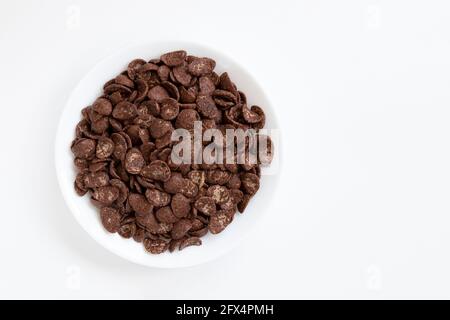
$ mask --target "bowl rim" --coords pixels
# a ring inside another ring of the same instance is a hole
[[[201,43],[189,41],[156,41],[135,42],[120,48],[112,53],[105,56],[95,63],[78,81],[71,91],[60,114],[54,142],[54,157],[56,174],[59,188],[62,194],[64,201],[72,215],[85,232],[97,242],[101,246],[116,256],[139,265],[156,268],[164,268],[168,269],[188,267],[205,263],[218,258],[229,252],[245,239],[268,214],[261,214],[246,230],[246,232],[241,234],[238,239],[220,250],[215,254],[211,254],[206,257],[190,263],[178,263],[177,265],[164,263],[150,263],[144,262],[131,255],[125,255],[116,248],[102,239],[99,234],[89,231],[85,226],[80,215],[76,213],[78,209],[73,198],[77,196],[73,189],[70,193],[63,181],[63,175],[67,166],[62,161],[62,151],[60,147],[64,146],[65,140],[61,134],[69,107],[77,92],[84,82],[98,72],[101,66],[111,60],[118,59],[126,52],[140,47],[155,46],[157,52],[159,47],[167,48],[165,47],[179,48],[194,47],[200,50],[204,50],[207,55],[212,55],[219,59],[223,58],[234,64],[240,71],[246,77],[251,80],[253,86],[254,86],[264,94],[264,99],[268,104],[265,108],[271,109],[271,121],[275,125],[271,127],[278,129],[279,137],[276,148],[276,152],[280,162],[279,167],[274,179],[275,182],[272,194],[276,193],[280,178],[282,166],[281,161],[282,148],[280,126],[276,113],[275,115],[273,104],[265,89],[256,79],[252,74],[232,57],[213,48],[208,45]],[[267,207],[264,211],[268,212],[270,208]],[[81,112],[82,106],[79,107]]]

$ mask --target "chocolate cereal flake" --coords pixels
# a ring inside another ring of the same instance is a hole
[[[236,212],[244,212],[253,197],[260,188],[261,167],[271,163],[275,149],[271,139],[259,132],[267,122],[263,108],[248,104],[245,93],[240,91],[226,71],[219,75],[214,70],[217,63],[211,58],[188,55],[183,49],[162,54],[159,58],[147,60],[139,58],[130,62],[126,69],[104,84],[103,93],[88,106],[81,110],[81,119],[75,129],[75,137],[70,147],[74,157],[74,167],[77,171],[74,186],[75,192],[81,196],[89,194],[91,203],[99,210],[101,223],[107,231],[142,244],[146,251],[152,254],[159,254],[202,244],[201,238],[209,232],[214,235],[224,231],[233,220]],[[254,129],[258,138],[264,138],[265,144],[247,141],[246,150],[253,146],[257,146],[256,162],[252,162],[248,152],[243,155],[244,162],[237,162],[238,157],[229,163],[217,163],[218,151],[231,146],[236,148],[236,143],[223,138],[200,142],[200,150],[192,149],[188,158],[192,160],[200,155],[203,161],[199,163],[180,163],[172,157],[172,152],[180,142],[171,140],[174,130],[181,129],[193,134],[196,121],[200,122],[200,134],[209,129],[217,129],[224,135],[227,129]],[[218,149],[211,153],[208,149],[210,141]]]

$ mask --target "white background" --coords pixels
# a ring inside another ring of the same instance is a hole
[[[450,6],[448,1],[383,1],[379,0],[331,1],[75,1],[2,1],[0,5],[0,53],[1,167],[0,298],[284,298],[450,298],[450,154],[449,150],[450,118]],[[276,107],[282,128],[284,149],[280,188],[277,192],[273,212],[241,246],[217,260],[197,267],[175,270],[152,269],[134,265],[107,252],[90,238],[75,221],[64,203],[56,182],[53,159],[53,147],[57,122],[68,95],[79,80],[95,63],[131,42],[179,39],[204,43],[229,55],[243,64],[257,77]]]

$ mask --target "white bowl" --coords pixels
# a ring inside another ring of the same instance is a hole
[[[163,53],[179,49],[184,49],[190,54],[210,57],[216,60],[216,69],[218,73],[227,71],[240,90],[246,93],[249,104],[256,104],[261,106],[266,114],[266,128],[273,129],[279,128],[274,114],[274,110],[265,93],[250,74],[241,66],[228,57],[219,52],[203,46],[191,43],[175,42],[156,42],[131,46],[102,60],[81,80],[72,93],[61,116],[56,136],[55,155],[56,172],[61,190],[67,204],[76,219],[89,235],[105,248],[119,256],[135,263],[147,266],[166,268],[184,267],[199,264],[218,257],[237,245],[262,218],[268,211],[270,202],[277,188],[278,174],[271,174],[267,175],[263,169],[260,189],[250,202],[244,214],[237,214],[233,222],[222,232],[216,235],[209,234],[202,238],[203,244],[199,247],[191,247],[172,253],[167,252],[159,255],[153,255],[146,252],[141,243],[137,243],[131,239],[125,239],[116,234],[108,233],[102,226],[97,209],[90,203],[88,195],[81,197],[76,194],[74,188],[74,180],[76,175],[70,145],[74,137],[75,127],[81,117],[80,110],[91,103],[102,93],[102,87],[104,83],[125,69],[129,61],[139,57],[147,60],[158,57]],[[280,154],[280,145],[275,145],[276,154]]]

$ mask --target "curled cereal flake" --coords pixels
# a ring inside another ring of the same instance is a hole
[[[179,51],[175,51],[164,54],[160,57],[161,61],[168,66],[172,67],[175,66],[182,64],[187,55],[186,51],[182,50],[177,50]]]
[[[108,99],[104,98],[98,98],[94,103],[92,107],[94,111],[100,114],[105,115],[107,116],[111,114],[112,110],[112,105],[110,101]]]
[[[131,61],[128,66],[127,73],[130,79],[135,79],[135,78],[140,67],[146,63],[146,61],[142,59],[136,59],[132,61]]]
[[[125,95],[118,91],[116,91],[112,93],[108,96],[108,98],[111,102],[113,106],[119,103],[120,102],[125,100]]]
[[[75,156],[76,157],[82,159],[87,159],[93,156],[95,152],[96,148],[96,144],[95,140],[91,139],[78,139],[72,147],[72,151]]]
[[[120,226],[121,215],[117,209],[110,207],[103,207],[100,211],[100,215],[102,223],[104,227],[108,232],[113,233],[117,232],[119,230]]]
[[[83,183],[86,188],[95,188],[108,185],[109,183],[109,178],[108,174],[104,171],[100,171],[98,172],[91,172],[84,175]]]
[[[201,94],[197,96],[196,102],[198,110],[203,116],[207,118],[212,119],[216,118],[219,113],[220,112],[211,96]]]
[[[113,117],[119,120],[126,120],[134,118],[137,114],[137,108],[134,104],[127,101],[123,101],[121,102],[120,102],[115,106],[113,111],[112,114]]]
[[[169,98],[162,100],[161,103],[161,114],[160,112],[161,117],[165,120],[172,120],[176,118],[178,116],[179,112],[179,107],[178,103],[175,99]]]
[[[173,172],[168,180],[164,182],[164,190],[169,193],[171,194],[175,194],[181,192],[185,184],[184,178],[182,176],[179,172]]]
[[[129,195],[128,200],[131,207],[136,213],[143,215],[150,214],[153,210],[153,206],[147,201],[146,197],[140,194],[133,193]]]
[[[192,226],[192,224],[190,220],[186,219],[180,219],[180,220],[175,223],[174,223],[173,227],[171,231],[171,235],[172,239],[176,239],[175,240],[183,238],[191,228]]]
[[[200,76],[204,75],[209,74],[214,70],[216,64],[215,61],[209,58],[196,58],[191,61],[188,66],[188,70],[192,75],[196,76]]]
[[[196,200],[196,201],[194,205],[197,210],[204,214],[208,216],[213,215],[216,213],[216,204],[215,200],[211,197],[201,197]]]
[[[155,233],[159,230],[160,226],[153,213],[141,214],[137,213],[135,214],[136,218],[136,223],[143,228],[149,231],[150,232]]]
[[[209,226],[209,231],[213,234],[217,234],[221,232],[228,226],[231,221],[231,218],[224,212],[220,212],[215,215],[211,216]]]
[[[179,220],[173,213],[173,212],[170,206],[163,206],[156,211],[156,216],[158,220],[162,223],[174,223]]]
[[[171,174],[171,171],[169,167],[166,162],[159,160],[154,160],[148,165],[143,168],[141,174],[144,177],[159,181],[166,181],[170,178]]]
[[[181,85],[185,86],[189,86],[190,82],[192,81],[192,77],[191,74],[188,73],[187,68],[186,66],[182,65],[181,66],[175,67],[173,70],[173,75],[176,81],[178,81]]]
[[[213,198],[216,203],[220,205],[228,201],[230,195],[229,191],[226,187],[218,185],[213,185],[208,188],[207,193],[208,196]]]
[[[153,240],[149,238],[145,238],[143,242],[145,248],[149,253],[156,254],[160,254],[167,250],[169,245],[169,242],[164,240],[159,239]]]
[[[174,215],[178,218],[182,218],[187,216],[191,209],[190,202],[188,198],[183,195],[179,193],[176,193],[172,198],[171,203],[171,207]]]
[[[135,87],[134,86],[134,83],[128,76],[121,74],[115,78],[115,83],[121,85],[131,88]]]
[[[94,189],[93,198],[96,200],[104,204],[109,205],[113,203],[119,196],[119,189],[113,186],[104,186]]]
[[[166,120],[156,118],[151,122],[150,127],[150,133],[152,137],[156,139],[159,138],[172,131],[173,129],[171,122]]]
[[[154,181],[150,179],[143,177],[139,176],[135,176],[136,180],[136,183],[143,187],[144,188],[154,188],[155,186]]]
[[[96,157],[100,159],[105,159],[111,156],[113,152],[114,148],[114,143],[111,139],[104,137],[103,137],[98,140],[96,148]]]
[[[141,152],[136,148],[132,148],[126,153],[125,160],[125,168],[128,173],[133,174],[139,174],[141,170],[144,166],[145,165],[145,161],[143,157]]]
[[[148,91],[148,98],[157,102],[159,102],[158,103],[167,98],[169,98],[169,95],[167,91],[164,87],[158,85],[152,88]]]
[[[176,120],[175,125],[176,128],[181,128],[189,130],[194,128],[195,121],[199,121],[200,120],[200,116],[196,110],[190,109],[185,109],[180,111]]]
[[[157,207],[161,207],[166,206],[170,204],[171,198],[170,194],[167,193],[159,190],[155,188],[151,189],[147,189],[145,193],[145,195],[148,201],[152,204]]]

